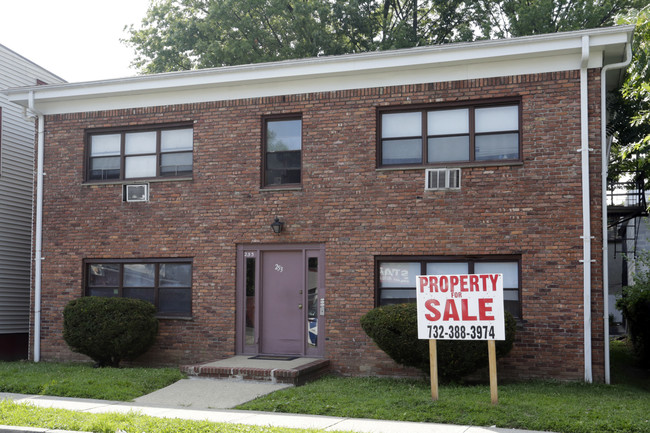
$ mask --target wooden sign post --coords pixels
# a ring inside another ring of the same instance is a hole
[[[494,405],[498,404],[497,374],[496,359],[496,353],[495,340],[488,340],[489,369],[490,382],[491,402]]]
[[[435,339],[430,339],[429,342],[430,367],[431,387],[431,394],[433,402],[438,400],[438,382],[437,359],[437,347]]]
[[[418,339],[429,339],[429,347],[431,383],[431,394],[433,402],[438,400],[438,383],[437,340],[487,340],[488,346],[491,400],[493,404],[498,404],[495,340],[505,340],[505,330],[503,292],[503,274],[468,274],[466,275],[436,275],[416,276]]]

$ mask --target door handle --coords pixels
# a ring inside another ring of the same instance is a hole
[[[301,309],[303,308],[303,305],[302,304],[298,304],[298,308]]]

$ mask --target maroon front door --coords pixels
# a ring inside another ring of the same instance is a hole
[[[305,291],[303,255],[302,251],[261,251],[261,258],[260,323],[260,348],[262,353],[269,354],[303,354],[305,335],[305,312],[304,307]]]

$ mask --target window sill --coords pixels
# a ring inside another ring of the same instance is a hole
[[[193,177],[177,177],[171,178],[146,178],[125,180],[107,181],[86,181],[81,184],[81,186],[113,185],[124,185],[128,184],[149,183],[174,182],[182,182],[193,181]]]
[[[156,318],[160,320],[172,320],[189,321],[193,321],[193,316],[182,316],[164,315],[160,314],[162,315],[156,315]]]
[[[301,191],[303,190],[302,186],[295,186],[281,187],[277,186],[279,187],[263,187],[258,190],[261,192],[272,192],[291,191]]]
[[[449,164],[422,165],[406,166],[399,166],[377,167],[375,171],[392,171],[415,170],[420,170],[432,168],[455,167],[462,168],[476,168],[487,167],[510,166],[523,166],[525,162],[518,160],[516,161],[509,161],[479,162],[467,163],[449,162]]]

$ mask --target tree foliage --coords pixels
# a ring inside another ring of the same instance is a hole
[[[141,72],[152,73],[299,58],[409,47],[475,39],[473,24],[481,21],[482,10],[459,0],[438,1],[432,0],[152,0],[146,16],[138,27],[132,25],[127,29],[129,36],[124,42],[135,50],[136,57],[133,63]]]
[[[511,37],[551,33],[600,27],[607,26],[615,24],[617,16],[625,11],[645,5],[645,1],[631,0],[509,0],[502,1],[480,0],[481,7],[487,12],[487,20],[483,25],[483,31],[493,37]]]
[[[632,60],[627,70],[626,78],[619,92],[611,97],[609,104],[610,112],[612,116],[608,125],[609,131],[614,137],[610,158],[611,162],[609,175],[610,181],[615,181],[624,173],[635,172],[636,176],[632,180],[632,184],[644,184],[644,190],[648,190],[648,179],[650,179],[650,68],[650,5],[643,9],[630,11],[619,19],[619,24],[635,24],[635,30],[632,51]]]
[[[425,0],[152,0],[146,16],[138,27],[132,25],[127,29],[129,37],[124,41],[136,51],[134,65],[144,73],[152,73],[348,53],[374,51],[488,38],[520,36],[597,27],[614,24],[616,15],[644,4],[644,0],[480,0],[474,2]]]
[[[623,288],[622,297],[618,299],[616,305],[622,312],[627,321],[627,325],[633,350],[641,365],[646,368],[650,368],[650,251],[642,251],[638,258],[636,271],[633,285]]]

